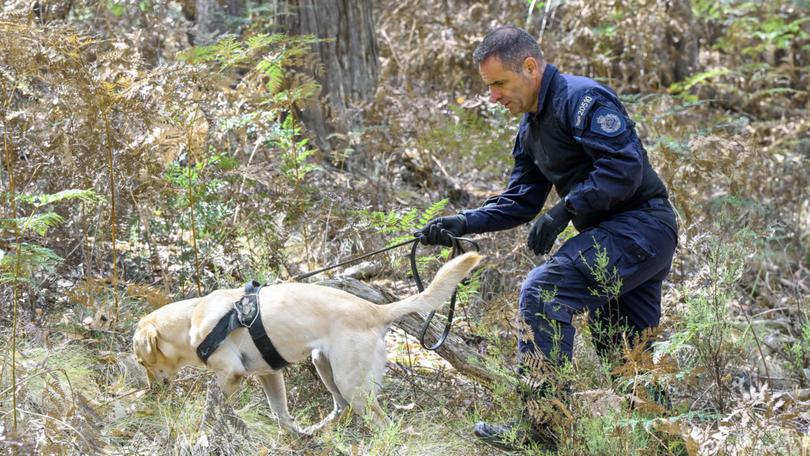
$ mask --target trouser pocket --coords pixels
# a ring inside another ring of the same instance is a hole
[[[626,279],[634,275],[645,262],[655,257],[656,253],[652,245],[637,231],[628,226],[620,231],[609,231],[599,227],[579,234],[590,240],[589,244],[580,250],[576,251],[572,259],[576,269],[582,274],[592,293],[615,295],[619,295]]]

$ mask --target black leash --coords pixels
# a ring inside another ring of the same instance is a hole
[[[427,350],[434,351],[442,346],[449,334],[452,324],[454,313],[457,294],[457,288],[453,294],[450,301],[445,327],[443,333],[435,344],[431,346],[427,346],[425,342],[425,337],[436,311],[431,311],[426,318],[421,330],[419,340],[422,347]],[[478,243],[472,239],[461,237],[450,236],[453,248],[450,259],[466,252],[461,244],[462,241],[470,243],[476,251],[480,251],[480,247]],[[419,275],[416,263],[416,249],[419,244],[415,243],[412,248],[410,254],[411,270],[419,292],[424,291],[424,287],[421,279]],[[465,279],[462,283],[466,283]]]
[[[294,276],[291,280],[297,281],[333,269],[349,264],[353,263],[362,259],[409,244],[417,242],[420,238],[416,238],[401,242],[391,246],[374,251],[340,263],[314,271]]]
[[[401,242],[333,265],[310,272],[294,276],[292,279],[296,281],[333,269],[350,264],[377,254],[409,244],[413,244],[409,257],[410,258],[411,270],[419,292],[424,291],[424,286],[419,274],[416,262],[416,252],[420,237]],[[428,346],[425,342],[425,337],[436,311],[431,311],[427,317],[420,332],[420,343],[422,347],[428,350],[434,351],[442,346],[449,334],[452,324],[455,309],[456,297],[455,290],[450,301],[446,324],[443,333],[434,345]],[[472,244],[476,251],[480,251],[479,243],[469,238],[450,236],[453,248],[450,259],[466,252],[461,243],[462,241]]]

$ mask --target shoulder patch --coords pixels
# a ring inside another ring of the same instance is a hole
[[[624,132],[626,128],[626,122],[622,114],[615,110],[605,107],[599,107],[595,112],[591,120],[590,128],[593,132],[603,136],[614,137]]]

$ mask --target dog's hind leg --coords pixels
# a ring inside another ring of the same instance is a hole
[[[386,427],[390,422],[377,401],[377,393],[382,384],[382,380],[386,359],[385,347],[383,339],[377,339],[366,344],[358,343],[357,345],[370,347],[370,350],[345,350],[331,357],[331,362],[334,372],[334,379],[339,390],[347,398],[352,409],[356,414],[363,416],[366,412],[370,412],[373,422],[381,428]]]
[[[321,379],[333,398],[334,407],[331,413],[318,423],[305,429],[306,432],[313,433],[319,430],[333,420],[345,410],[349,405],[348,401],[343,397],[334,381],[332,369],[329,361],[325,354],[320,350],[312,350],[312,360]]]
[[[294,433],[305,433],[295,421],[290,414],[287,406],[286,389],[284,379],[282,372],[276,372],[259,376],[260,381],[268,401],[270,407],[277,417],[282,428]]]

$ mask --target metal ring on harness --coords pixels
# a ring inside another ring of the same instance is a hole
[[[429,350],[434,351],[442,346],[449,334],[453,319],[456,300],[457,288],[453,294],[450,301],[446,324],[443,333],[435,344],[431,346],[427,346],[425,342],[425,337],[431,322],[436,312],[435,310],[430,312],[426,318],[420,333],[419,341],[423,348]],[[469,238],[450,236],[453,246],[453,250],[451,254],[451,259],[465,252],[464,248],[461,245],[461,241],[469,242],[474,247],[476,251],[480,251],[480,246],[476,241]],[[424,291],[424,286],[419,275],[416,263],[416,249],[420,242],[416,242],[412,247],[410,256],[411,270],[419,292]],[[466,283],[465,279],[462,283]]]

